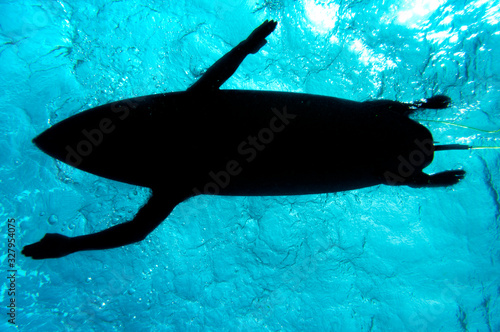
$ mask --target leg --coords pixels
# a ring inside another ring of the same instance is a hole
[[[453,185],[457,183],[464,178],[466,172],[462,170],[452,170],[438,173],[431,175],[426,174],[422,172],[412,177],[409,181],[408,185],[413,188],[434,187],[445,187]]]
[[[114,226],[98,233],[71,238],[60,234],[46,234],[42,240],[38,242],[24,247],[21,254],[34,259],[55,258],[61,257],[75,252],[87,250],[94,250],[114,248],[141,241],[161,223],[170,213],[173,209],[183,199],[173,199],[169,196],[154,193],[148,202],[139,211],[133,220],[125,223]]]
[[[217,90],[226,80],[232,76],[238,67],[247,55],[257,53],[266,43],[265,38],[276,29],[277,21],[266,21],[252,32],[248,38],[239,44],[210,67],[202,77],[190,87],[186,91],[204,91]]]

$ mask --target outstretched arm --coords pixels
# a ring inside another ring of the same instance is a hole
[[[161,223],[181,200],[173,200],[166,196],[154,194],[149,200],[140,210],[133,220],[125,223],[114,226],[98,233],[71,238],[60,234],[53,233],[47,234],[38,242],[24,247],[21,254],[34,259],[55,258],[61,257],[79,251],[105,249],[114,248],[141,241]]]
[[[264,39],[276,28],[277,22],[267,20],[253,31],[248,38],[240,43],[210,67],[202,77],[190,87],[186,91],[207,91],[219,89],[219,88],[227,79],[231,77],[248,54],[255,54],[268,42]]]

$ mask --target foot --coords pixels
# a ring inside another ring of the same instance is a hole
[[[274,31],[277,25],[277,21],[270,21],[266,20],[266,21],[254,30],[244,42],[244,44],[247,49],[249,53],[254,54],[258,52],[267,42],[265,38]]]
[[[63,235],[54,233],[49,233],[51,234],[47,234],[38,242],[24,247],[21,253],[27,257],[31,257],[34,259],[57,258],[65,256],[73,252],[70,249],[71,238]]]
[[[466,172],[463,170],[451,170],[430,175],[430,184],[434,186],[450,186],[456,184],[465,177]]]
[[[414,104],[417,108],[432,109],[444,109],[448,107],[452,100],[448,97],[443,95],[437,95],[427,99],[425,99],[422,101],[415,102]]]
[[[464,170],[453,170],[437,173],[432,175],[428,175],[423,173],[418,176],[414,177],[411,185],[410,186],[415,188],[430,187],[445,187],[457,184],[461,180],[463,179],[466,173]]]

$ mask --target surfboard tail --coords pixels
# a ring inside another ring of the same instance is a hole
[[[459,144],[449,144],[445,145],[434,145],[435,151],[454,150],[468,150],[472,149],[472,147],[467,145]]]

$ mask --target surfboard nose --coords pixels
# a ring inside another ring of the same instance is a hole
[[[51,150],[47,148],[49,148],[48,139],[46,133],[46,131],[45,131],[32,139],[32,143],[33,143],[42,151],[47,153],[47,150]]]
[[[51,127],[35,137],[32,141],[40,150],[49,155],[57,159],[64,160],[62,159],[65,154],[64,143],[65,139],[62,134],[58,128]]]
[[[41,150],[48,155],[74,167],[90,172],[97,168],[101,169],[103,164],[115,162],[115,159],[123,160],[116,157],[127,155],[132,145],[135,136],[128,134],[133,138],[129,139],[120,135],[120,131],[116,130],[119,124],[124,124],[111,116],[115,115],[107,105],[76,114],[52,126],[33,139],[32,142]]]

